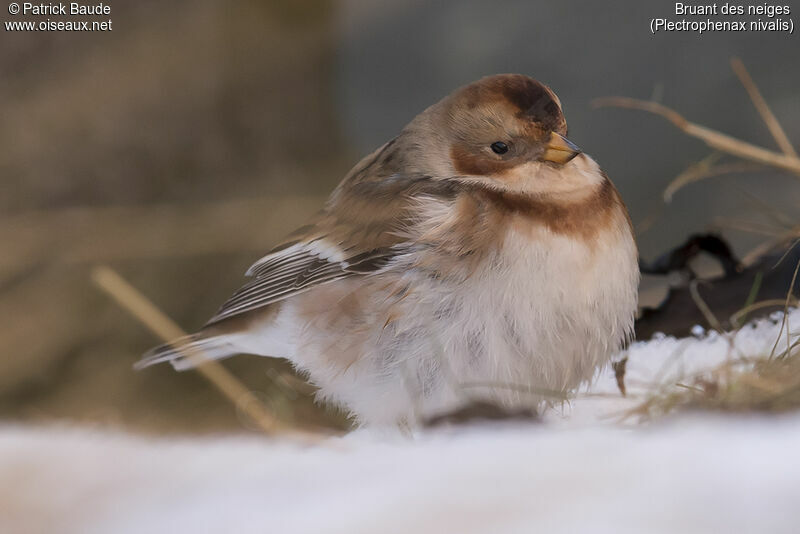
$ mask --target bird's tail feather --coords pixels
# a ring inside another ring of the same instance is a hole
[[[231,335],[222,335],[205,337],[202,333],[189,335],[151,349],[133,366],[136,370],[164,362],[170,362],[176,370],[181,371],[195,367],[200,359],[216,360],[232,356],[238,353]]]

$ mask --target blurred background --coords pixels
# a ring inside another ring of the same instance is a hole
[[[683,241],[691,232],[721,231],[741,256],[765,237],[737,229],[723,218],[758,222],[765,217],[763,204],[796,218],[799,190],[789,175],[760,171],[705,180],[679,192],[665,207],[661,192],[679,173],[711,152],[658,117],[635,111],[591,106],[596,97],[618,95],[658,100],[697,122],[772,150],[776,145],[728,63],[731,56],[741,57],[791,139],[800,140],[800,49],[796,36],[778,32],[649,34],[649,19],[669,16],[675,3],[608,1],[438,1],[289,0],[222,2],[208,0],[112,2],[113,32],[0,32],[0,323],[0,419],[33,421],[67,420],[153,432],[215,432],[246,428],[244,418],[196,373],[175,373],[168,365],[134,372],[131,366],[157,339],[90,283],[91,268],[103,264],[113,267],[187,330],[198,329],[240,283],[245,270],[253,261],[316,210],[352,164],[391,137],[417,113],[457,87],[485,75],[504,72],[526,73],[550,85],[562,100],[572,140],[598,160],[619,187],[637,226],[642,257],[651,258]],[[344,416],[316,406],[285,364],[243,355],[225,364],[287,422],[344,428]]]

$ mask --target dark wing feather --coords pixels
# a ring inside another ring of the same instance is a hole
[[[315,286],[353,276],[365,275],[377,272],[386,267],[403,247],[382,248],[358,254],[340,261],[323,258],[313,248],[303,244],[298,244],[292,247],[268,256],[253,266],[250,271],[255,277],[233,294],[208,323],[209,325],[255,309],[260,308],[303,292]]]

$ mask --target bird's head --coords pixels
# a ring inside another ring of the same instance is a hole
[[[424,136],[438,140],[435,144],[436,157],[422,159],[439,167],[434,174],[440,176],[449,175],[455,179],[483,185],[496,190],[545,195],[579,195],[598,186],[604,180],[594,161],[583,155],[580,149],[567,138],[567,126],[558,97],[545,85],[529,77],[516,74],[488,76],[459,89],[427,110],[412,125],[424,130]]]

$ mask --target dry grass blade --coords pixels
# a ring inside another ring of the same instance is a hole
[[[777,413],[800,410],[800,353],[796,350],[800,345],[800,335],[790,332],[788,321],[788,305],[796,305],[798,300],[792,295],[800,266],[799,262],[785,299],[773,299],[751,304],[735,314],[741,316],[759,307],[783,306],[784,315],[772,350],[755,358],[729,357],[727,361],[710,370],[701,371],[685,377],[679,382],[665,384],[626,415],[637,416],[644,420],[649,420],[680,410],[704,410],[708,411]],[[786,347],[776,354],[777,347],[785,332]]]
[[[792,217],[782,211],[775,206],[765,201],[751,192],[737,187],[736,189],[747,199],[751,202],[751,204],[766,216],[785,229],[790,229],[797,226],[797,221]]]
[[[673,389],[666,390],[649,398],[630,414],[638,415],[647,420],[679,410],[702,410],[744,413],[748,412],[779,413],[800,410],[800,358],[795,354],[782,358],[766,358],[746,363],[736,362],[728,362],[715,369],[708,377],[697,377],[689,384],[676,384]]]
[[[722,165],[710,166],[692,165],[675,178],[665,189],[663,193],[664,202],[671,202],[672,198],[676,192],[688,184],[710,178],[720,176],[726,174],[752,172],[762,170],[766,167],[759,164],[737,163],[731,163]]]
[[[745,267],[749,267],[770,251],[787,244],[792,240],[800,237],[800,229],[793,229],[779,235],[773,239],[767,241],[755,247],[746,254],[745,255],[740,262]]]
[[[714,217],[715,226],[728,229],[759,235],[774,237],[781,235],[785,232],[785,228],[779,227],[765,222],[734,219],[726,217]]]
[[[785,327],[786,332],[787,350],[791,346],[790,339],[790,334],[788,322],[788,310],[793,294],[798,273],[800,269],[800,262],[798,262],[793,273],[793,274],[789,289],[786,296],[780,330],[774,345],[770,354],[771,359],[774,355]]]
[[[700,139],[712,148],[741,158],[787,171],[800,177],[800,158],[774,152],[689,121],[675,111],[663,105],[653,102],[625,97],[608,97],[593,100],[593,106],[598,107],[616,107],[646,111],[664,117],[687,135]]]
[[[505,382],[495,382],[487,381],[481,382],[477,381],[475,382],[462,382],[458,383],[458,387],[462,389],[481,388],[486,388],[513,391],[530,395],[545,397],[552,401],[563,402],[569,399],[567,392],[552,389]]]
[[[195,364],[198,371],[264,432],[271,435],[279,432],[290,437],[317,442],[321,436],[284,427],[269,411],[258,398],[218,362],[205,358],[200,351],[184,351],[183,355]],[[100,266],[93,270],[91,276],[94,282],[123,308],[140,321],[163,341],[168,342],[186,335],[178,325],[118,274],[108,267]]]
[[[785,132],[777,119],[774,115],[740,58],[734,57],[731,60],[731,66],[734,72],[739,78],[742,84],[748,93],[754,105],[764,121],[773,137],[784,154],[790,156],[797,157],[797,153],[788,138]]]
[[[742,326],[742,321],[751,312],[766,308],[779,306],[783,307],[785,303],[784,299],[768,299],[747,305],[739,310],[731,316],[729,320],[732,325],[738,328]],[[798,301],[795,299],[791,301],[790,305],[797,305]]]
[[[696,306],[701,312],[709,325],[715,330],[719,332],[723,331],[721,324],[716,317],[710,308],[700,295],[697,286],[704,281],[698,280],[692,280],[689,286],[690,294]]]
[[[642,220],[635,224],[635,235],[639,237],[648,232],[664,214],[664,203],[657,203],[655,206],[648,210],[649,214],[642,219]]]

